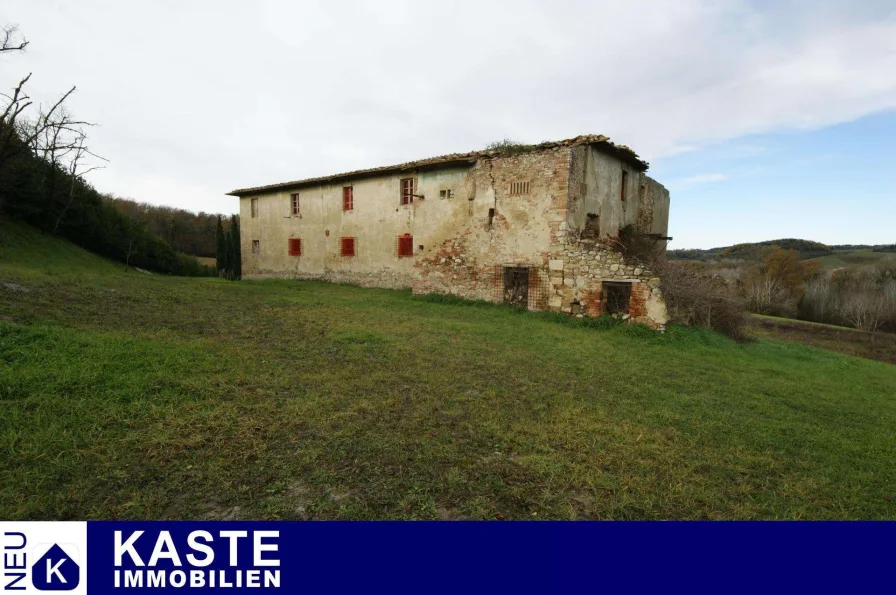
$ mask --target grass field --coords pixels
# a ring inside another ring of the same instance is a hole
[[[847,354],[896,364],[896,334],[883,332],[869,332],[846,327],[788,318],[756,314],[750,314],[750,331],[755,337],[775,339],[818,347]]]
[[[17,225],[0,224],[0,519],[133,518],[468,518],[483,519],[602,518],[629,519],[698,518],[894,518],[896,507],[896,366],[777,341],[737,344],[712,333],[673,327],[663,336],[637,326],[594,326],[499,307],[435,303],[403,292],[291,281],[239,282],[143,275]]]
[[[896,262],[896,253],[890,252],[875,252],[871,250],[854,250],[852,251],[838,251],[831,254],[819,257],[808,259],[811,262],[818,262],[824,269],[833,269],[852,266],[871,265],[886,262]]]

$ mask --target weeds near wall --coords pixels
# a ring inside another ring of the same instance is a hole
[[[657,260],[652,266],[661,279],[661,288],[669,316],[673,322],[686,325],[710,328],[741,342],[748,340],[744,329],[747,323],[747,310],[745,302],[734,287],[723,278],[705,273],[701,268],[690,263],[673,263],[663,260]]]

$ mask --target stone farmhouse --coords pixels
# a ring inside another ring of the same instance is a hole
[[[240,199],[243,277],[249,278],[273,277],[324,280],[387,288],[411,288],[416,295],[435,292],[581,316],[615,314],[661,329],[668,320],[658,281],[648,269],[613,247],[623,229],[633,229],[665,246],[670,200],[668,190],[645,174],[649,166],[627,147],[614,144],[606,136],[588,135],[536,145],[447,155],[407,163],[237,190],[227,193]]]

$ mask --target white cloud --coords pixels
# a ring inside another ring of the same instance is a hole
[[[0,60],[0,88],[11,87],[20,75],[34,70],[32,95],[46,100],[75,82],[80,89],[71,106],[78,115],[103,124],[92,133],[92,145],[112,163],[92,178],[100,189],[146,201],[196,209],[235,210],[236,200],[222,195],[230,189],[474,149],[504,137],[533,142],[598,131],[631,146],[649,160],[742,135],[780,129],[820,127],[896,106],[896,13],[888,2],[717,3],[706,0],[603,2],[542,2],[534,1],[431,3],[401,1],[304,3],[276,2],[40,2],[6,0],[0,10],[0,22],[17,22],[32,43],[27,54]]]
[[[678,185],[678,186],[699,184],[723,181],[728,179],[728,175],[721,173],[702,173],[700,174],[696,174],[685,178],[671,185]]]

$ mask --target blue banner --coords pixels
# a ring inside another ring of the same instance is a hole
[[[0,558],[4,562],[1,593],[64,591],[72,593],[174,593],[247,589],[260,592],[500,593],[510,591],[526,593],[632,591],[745,592],[831,590],[846,592],[891,591],[896,523],[656,522],[113,522],[99,521],[84,523],[0,523]]]

